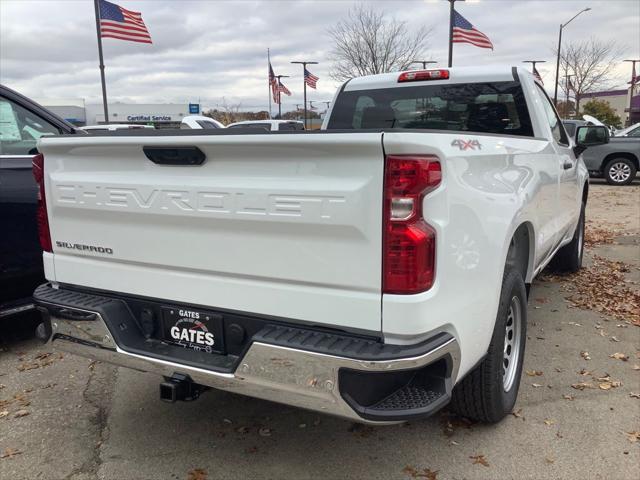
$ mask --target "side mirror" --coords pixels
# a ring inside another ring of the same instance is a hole
[[[575,155],[578,156],[588,148],[609,143],[610,134],[608,128],[604,126],[591,125],[587,126],[578,126],[576,133],[576,145],[574,148]]]

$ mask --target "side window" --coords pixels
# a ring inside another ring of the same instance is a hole
[[[0,98],[0,155],[29,155],[31,150],[35,148],[37,140],[41,137],[47,135],[56,135],[60,133],[59,129],[19,105],[4,98]]]
[[[564,145],[568,145],[569,143],[567,135],[561,121],[545,91],[537,83],[536,86],[539,90],[545,112],[546,117],[552,132],[552,134],[557,143]]]

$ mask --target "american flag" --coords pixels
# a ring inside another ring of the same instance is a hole
[[[114,38],[129,41],[152,44],[150,35],[143,20],[140,12],[131,11],[105,0],[99,0],[100,34],[101,38]]]
[[[278,84],[278,82],[276,78],[271,64],[269,60],[269,84],[271,88],[273,99],[275,103],[279,103]]]
[[[482,48],[489,48],[493,50],[493,46],[492,43],[487,36],[478,30],[469,22],[456,11],[454,9],[454,17],[452,41],[455,43],[469,43]]]
[[[275,100],[275,103],[280,104],[281,102],[281,94],[283,93],[288,96],[291,96],[291,93],[285,85],[280,82],[279,83],[277,87],[277,100]]]
[[[540,74],[534,65],[533,70],[533,74],[536,79],[540,82],[540,84],[544,85],[543,81]]]
[[[318,80],[320,78],[312,74],[305,67],[304,72],[304,82],[310,87],[314,89],[316,89],[316,85]]]

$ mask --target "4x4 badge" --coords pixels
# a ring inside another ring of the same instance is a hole
[[[481,150],[482,147],[479,141],[475,139],[470,140],[458,139],[454,139],[451,144],[452,147],[458,147],[461,151],[472,150],[476,149]]]

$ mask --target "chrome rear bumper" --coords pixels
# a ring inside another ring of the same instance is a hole
[[[341,389],[341,371],[346,371],[367,374],[388,374],[419,369],[446,358],[450,364],[446,391],[434,406],[434,412],[448,402],[452,386],[452,379],[456,378],[459,364],[460,352],[457,341],[452,337],[434,349],[412,357],[378,361],[364,360],[331,355],[254,341],[232,373],[219,372],[173,362],[126,351],[118,345],[101,315],[93,310],[72,309],[80,315],[91,315],[91,320],[68,319],[54,316],[55,308],[48,309],[50,315],[51,329],[50,344],[59,350],[124,367],[168,377],[178,374],[188,375],[194,383],[218,389],[335,415],[355,421],[378,424],[407,419],[405,417],[376,419],[358,410]]]

